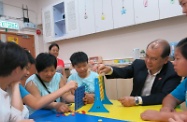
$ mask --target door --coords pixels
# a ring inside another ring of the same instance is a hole
[[[22,47],[27,49],[31,53],[34,58],[35,58],[35,46],[34,39],[34,35],[30,35],[22,34],[7,32],[0,32],[0,34],[1,40],[10,41],[12,41],[16,43]],[[29,76],[35,73],[36,72],[35,67],[36,66],[32,65],[30,70],[30,74]],[[21,81],[23,85],[25,84],[25,80],[27,80],[25,79],[22,81]]]

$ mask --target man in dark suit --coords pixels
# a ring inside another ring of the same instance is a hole
[[[121,98],[119,100],[123,106],[127,106],[128,107],[138,105],[152,105],[161,104],[164,97],[168,94],[174,89],[177,87],[181,80],[181,77],[178,76],[174,70],[172,63],[169,61],[170,47],[170,46],[167,41],[160,39],[158,39],[148,44],[146,51],[146,55],[145,60],[142,60],[138,59],[133,62],[132,65],[127,66],[122,68],[106,66],[102,64],[102,65],[98,66],[98,73],[101,74],[106,74],[107,79],[108,78],[122,78],[126,79],[129,78],[133,78],[133,89],[130,96]]]

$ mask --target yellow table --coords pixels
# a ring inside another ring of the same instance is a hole
[[[88,104],[79,109],[78,112],[81,112],[83,109],[86,113],[86,114],[90,115],[99,116],[103,117],[116,119],[121,120],[131,121],[138,122],[145,122],[140,118],[140,114],[146,110],[150,109],[153,110],[157,110],[159,111],[161,107],[161,105],[146,106],[142,106],[126,107],[122,106],[120,102],[116,100],[112,100],[110,101],[114,104],[112,105],[104,105],[109,111],[109,113],[90,112],[88,112],[92,106],[92,104]],[[75,105],[70,106],[73,108],[74,106]]]

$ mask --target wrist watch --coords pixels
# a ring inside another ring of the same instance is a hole
[[[139,101],[138,97],[134,97],[135,99],[135,105],[139,105]]]

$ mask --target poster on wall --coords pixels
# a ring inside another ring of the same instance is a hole
[[[14,43],[18,44],[18,38],[16,37],[8,37],[7,41],[10,42],[14,42]]]

